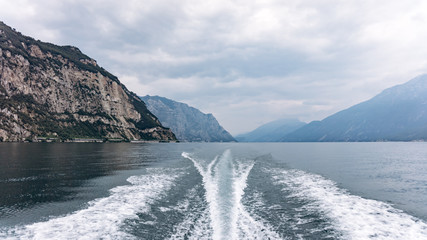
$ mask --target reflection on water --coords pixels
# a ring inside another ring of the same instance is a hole
[[[45,203],[69,201],[77,197],[82,186],[89,180],[99,177],[111,175],[114,171],[133,169],[149,164],[154,159],[149,151],[144,150],[145,145],[121,144],[93,144],[53,143],[49,144],[41,143],[24,144],[20,143],[5,143],[0,145],[0,218],[10,218],[20,212]],[[89,191],[105,191],[108,189],[97,189],[93,188]]]

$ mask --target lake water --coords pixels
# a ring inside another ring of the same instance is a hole
[[[0,239],[352,239],[427,239],[427,143],[170,143],[148,144],[114,143],[109,144],[47,143],[1,143],[0,148]]]

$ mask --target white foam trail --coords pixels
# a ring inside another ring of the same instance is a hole
[[[169,240],[180,240],[184,239],[193,240],[208,240],[212,239],[212,234],[213,230],[211,227],[209,217],[209,212],[210,211],[206,210],[197,214],[193,213],[189,213],[183,222],[174,228],[174,233],[170,236]]]
[[[69,215],[62,217],[55,218],[45,222],[40,222],[24,226],[16,227],[8,229],[0,234],[0,239],[38,239],[42,240],[51,239],[133,239],[131,235],[121,231],[121,226],[124,220],[138,217],[137,213],[150,211],[150,204],[161,197],[163,193],[172,187],[175,180],[181,175],[176,172],[152,169],[148,175],[136,176],[131,176],[127,180],[131,185],[118,186],[110,190],[111,194],[109,197],[97,199],[90,202],[88,208],[77,211]]]
[[[207,240],[212,238],[212,233],[213,231],[210,222],[209,213],[209,209],[205,205],[202,198],[197,195],[196,188],[193,188],[186,194],[185,199],[179,202],[175,208],[174,206],[171,210],[179,211],[185,214],[185,219],[179,224],[174,227],[174,233],[168,238],[171,240],[179,240],[183,239],[194,240]],[[193,207],[189,209],[190,201],[193,203]]]
[[[15,178],[13,178],[2,180],[0,180],[0,182],[6,182],[4,183],[11,182],[20,182],[31,181],[38,180],[39,177],[35,176],[30,176],[32,177]]]
[[[206,166],[200,161],[193,157],[188,153],[182,153],[182,156],[191,160],[203,178],[203,184],[206,192],[205,198],[209,206],[209,212],[210,222],[212,229],[212,234],[211,239],[270,239],[280,239],[280,237],[261,222],[254,219],[250,215],[245,209],[241,202],[247,184],[246,182],[249,174],[255,162],[250,161],[245,163],[233,160],[230,150],[226,150],[220,157],[217,157]]]
[[[265,170],[273,174],[273,178],[280,184],[284,185],[284,190],[292,190],[293,196],[307,200],[311,203],[305,208],[308,210],[319,212],[325,215],[331,220],[334,228],[343,233],[344,239],[427,239],[427,224],[421,220],[395,209],[391,205],[378,201],[366,199],[361,197],[349,194],[348,192],[337,187],[335,183],[318,175],[312,174],[297,170],[290,170],[277,169],[273,170]]]
[[[217,157],[205,168],[197,161],[193,158],[189,154],[184,152],[182,156],[191,160],[199,172],[202,176],[204,186],[206,191],[206,195],[205,197],[210,207],[209,208],[211,224],[213,229],[213,234],[212,239],[222,239],[223,234],[222,225],[224,222],[221,221],[221,216],[219,211],[220,207],[217,200],[218,198],[218,183],[217,185],[218,180],[215,176],[213,171],[213,167],[217,164],[219,157]]]

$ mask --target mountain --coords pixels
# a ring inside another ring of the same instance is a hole
[[[235,136],[236,140],[240,142],[279,142],[286,134],[290,133],[303,126],[307,124],[295,119],[281,119],[271,122],[267,123],[263,125],[248,133],[242,134]]]
[[[383,92],[369,100],[361,103],[332,115],[321,121],[315,121],[285,136],[282,140],[285,141],[388,141],[402,141],[427,140],[427,75],[421,75],[404,84],[395,86],[385,90]]]
[[[50,137],[64,140],[75,138],[115,138],[127,140],[174,140],[175,136],[170,130],[162,126],[158,120],[146,107],[143,101],[119,82],[117,78],[98,65],[96,61],[87,56],[74,46],[57,46],[53,44],[43,42],[24,36],[15,30],[0,22],[0,141],[18,141],[36,139],[40,137]]]
[[[205,114],[195,108],[191,107],[186,104],[174,101],[163,97],[155,96],[148,96],[140,97],[146,104],[149,110],[155,114],[163,125],[172,129],[178,139],[184,141],[194,141],[217,142],[225,142],[236,141],[218,122],[212,114]]]

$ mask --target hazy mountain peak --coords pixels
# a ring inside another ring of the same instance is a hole
[[[427,140],[427,75],[423,74],[403,84],[392,87],[385,90],[371,99],[334,114],[326,118],[319,122],[313,122],[285,136],[284,141],[396,141]]]
[[[381,94],[380,94],[375,97],[382,97],[386,96],[391,95],[395,98],[406,98],[410,99],[415,98],[422,98],[426,99],[427,97],[426,93],[427,91],[427,74],[423,74],[423,75],[418,76],[403,84],[397,85],[384,90]]]
[[[244,134],[240,134],[235,137],[237,141],[246,142],[276,142],[280,141],[285,135],[305,125],[307,123],[302,122],[297,119],[280,119],[262,125],[250,132]]]
[[[141,98],[146,104],[149,110],[155,114],[163,125],[171,128],[179,140],[186,141],[226,142],[236,140],[222,127],[211,113],[206,114],[195,108],[190,106],[187,104],[175,101],[164,97],[148,95]]]

